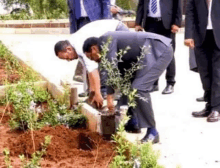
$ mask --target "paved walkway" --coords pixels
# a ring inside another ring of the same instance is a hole
[[[40,73],[45,77],[51,82],[57,85],[60,85],[61,81],[61,80],[66,81],[72,81],[72,78],[75,72],[76,65],[78,61],[79,60],[73,60],[75,61],[68,62],[64,60],[61,60],[55,56],[54,51],[54,46],[57,41],[66,39],[71,35],[61,34],[52,35],[50,34],[46,35],[32,34],[0,34],[1,38],[0,38],[4,45],[6,45],[13,53],[15,55],[22,60],[32,67],[35,70]],[[81,91],[81,86],[80,88],[80,93]]]
[[[161,93],[166,84],[164,74],[161,76],[159,83],[160,91],[158,92],[152,93],[152,99],[157,125],[160,135],[161,143],[154,145],[154,148],[160,150],[161,155],[160,162],[162,164],[167,168],[175,168],[178,164],[183,168],[220,168],[220,134],[218,131],[220,124],[220,122],[214,123],[207,123],[205,119],[199,119],[191,117],[191,112],[194,110],[200,110],[204,108],[204,103],[195,102],[195,99],[203,95],[199,74],[189,71],[189,59],[188,48],[183,46],[184,33],[178,33],[177,38],[176,59],[177,73],[175,89],[174,93],[170,95],[162,95]],[[66,39],[69,35],[24,35],[14,34],[8,35],[1,34],[1,41],[16,55],[23,60],[24,60],[36,70],[41,73],[53,83],[60,84],[60,79],[64,79],[71,80],[74,73],[77,61],[69,62],[60,60],[54,56],[53,46],[59,39]],[[145,130],[142,130],[143,134],[128,134],[128,138],[132,141],[142,138]],[[82,85],[79,85],[79,92],[82,92]]]

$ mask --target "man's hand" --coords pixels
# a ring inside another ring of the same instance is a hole
[[[114,97],[112,93],[111,95],[107,95],[107,106],[109,110],[110,115],[111,114],[114,114],[115,112],[114,99]]]
[[[101,94],[102,93],[99,93],[95,92],[93,97],[91,101],[91,105],[92,104],[94,103],[98,109],[101,109],[103,105],[103,98]]]
[[[120,8],[116,6],[111,6],[110,10],[112,14],[117,14],[120,10]]]
[[[143,31],[143,27],[139,25],[136,25],[135,27],[135,31]]]
[[[179,31],[179,27],[178,26],[174,24],[174,25],[171,26],[171,32],[173,33],[177,33]]]
[[[192,39],[185,39],[184,42],[184,44],[192,49],[195,47],[194,42],[194,40]]]

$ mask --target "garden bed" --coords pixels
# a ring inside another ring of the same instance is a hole
[[[43,142],[46,135],[52,135],[51,143],[47,149],[47,154],[43,158],[41,164],[42,168],[47,167],[64,167],[73,168],[92,167],[103,168],[108,166],[114,155],[114,147],[112,143],[108,141],[103,140],[101,136],[86,129],[77,129],[73,130],[65,127],[66,126],[58,126],[54,127],[45,127],[40,130],[34,131],[34,139],[36,147],[36,150],[39,150],[42,142]],[[11,165],[15,168],[18,167],[20,168],[20,161],[18,155],[23,154],[28,158],[34,152],[32,142],[30,131],[25,132],[17,131],[11,131],[7,125],[7,124],[0,126],[0,152],[6,147],[10,149],[10,156],[12,161]],[[4,165],[4,157],[1,153],[0,160],[0,165]]]
[[[29,82],[33,82],[41,80],[41,78],[39,74],[38,74],[29,67],[21,62],[15,58],[11,52],[0,42],[0,86],[7,84],[15,84],[19,82],[20,81]]]
[[[10,154],[8,155],[11,161],[13,168],[19,167],[23,164],[18,156],[22,155],[31,161],[33,159],[32,155],[33,153],[41,150],[44,139],[47,136],[51,136],[51,141],[48,146],[40,161],[41,167],[94,167],[106,167],[110,163],[114,156],[114,145],[110,142],[105,140],[97,133],[90,131],[86,128],[87,118],[81,114],[81,109],[79,105],[72,111],[69,107],[69,95],[67,92],[63,97],[56,101],[46,90],[28,83],[20,83],[14,87],[10,87],[7,91],[4,99],[1,100],[0,113],[0,165],[4,165],[5,163],[3,152],[5,148],[8,148]]]

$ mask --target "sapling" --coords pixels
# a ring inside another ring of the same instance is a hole
[[[9,149],[7,148],[6,148],[3,150],[4,160],[6,168],[13,168],[11,164],[10,153]]]
[[[141,55],[137,58],[137,62],[132,63],[130,69],[126,69],[124,75],[122,76],[118,68],[118,62],[123,62],[123,56],[130,48],[129,46],[124,49],[126,50],[121,50],[117,53],[117,57],[110,62],[106,57],[109,50],[108,47],[112,40],[110,37],[104,45],[102,45],[101,60],[101,68],[107,71],[108,75],[106,85],[110,86],[115,89],[117,89],[124,95],[128,97],[128,107],[135,108],[137,105],[135,100],[138,98],[142,99],[144,101],[148,101],[148,99],[141,96],[137,94],[137,89],[133,89],[131,86],[131,80],[134,76],[135,72],[143,68],[143,60],[146,54],[149,52],[150,46],[143,46],[141,49]],[[136,165],[142,168],[158,168],[160,167],[157,162],[158,157],[158,153],[155,153],[152,148],[152,144],[150,143],[145,144],[141,145],[138,143],[134,144],[126,140],[125,130],[124,126],[129,119],[129,117],[125,115],[119,124],[118,129],[115,135],[113,135],[113,139],[116,144],[116,151],[117,155],[113,159],[112,163],[110,165],[111,168],[131,168],[137,163]]]

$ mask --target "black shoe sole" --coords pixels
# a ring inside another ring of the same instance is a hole
[[[155,144],[160,142],[159,138],[160,139],[158,134],[157,138],[155,138],[152,142],[152,144]],[[141,142],[142,144],[150,142],[150,141],[141,140]]]
[[[126,132],[131,133],[141,133],[141,129],[136,129],[138,130],[126,130]]]
[[[175,91],[169,92],[164,92],[163,90],[162,94],[171,94]]]
[[[204,98],[196,98],[196,101],[199,102],[205,102]]]

